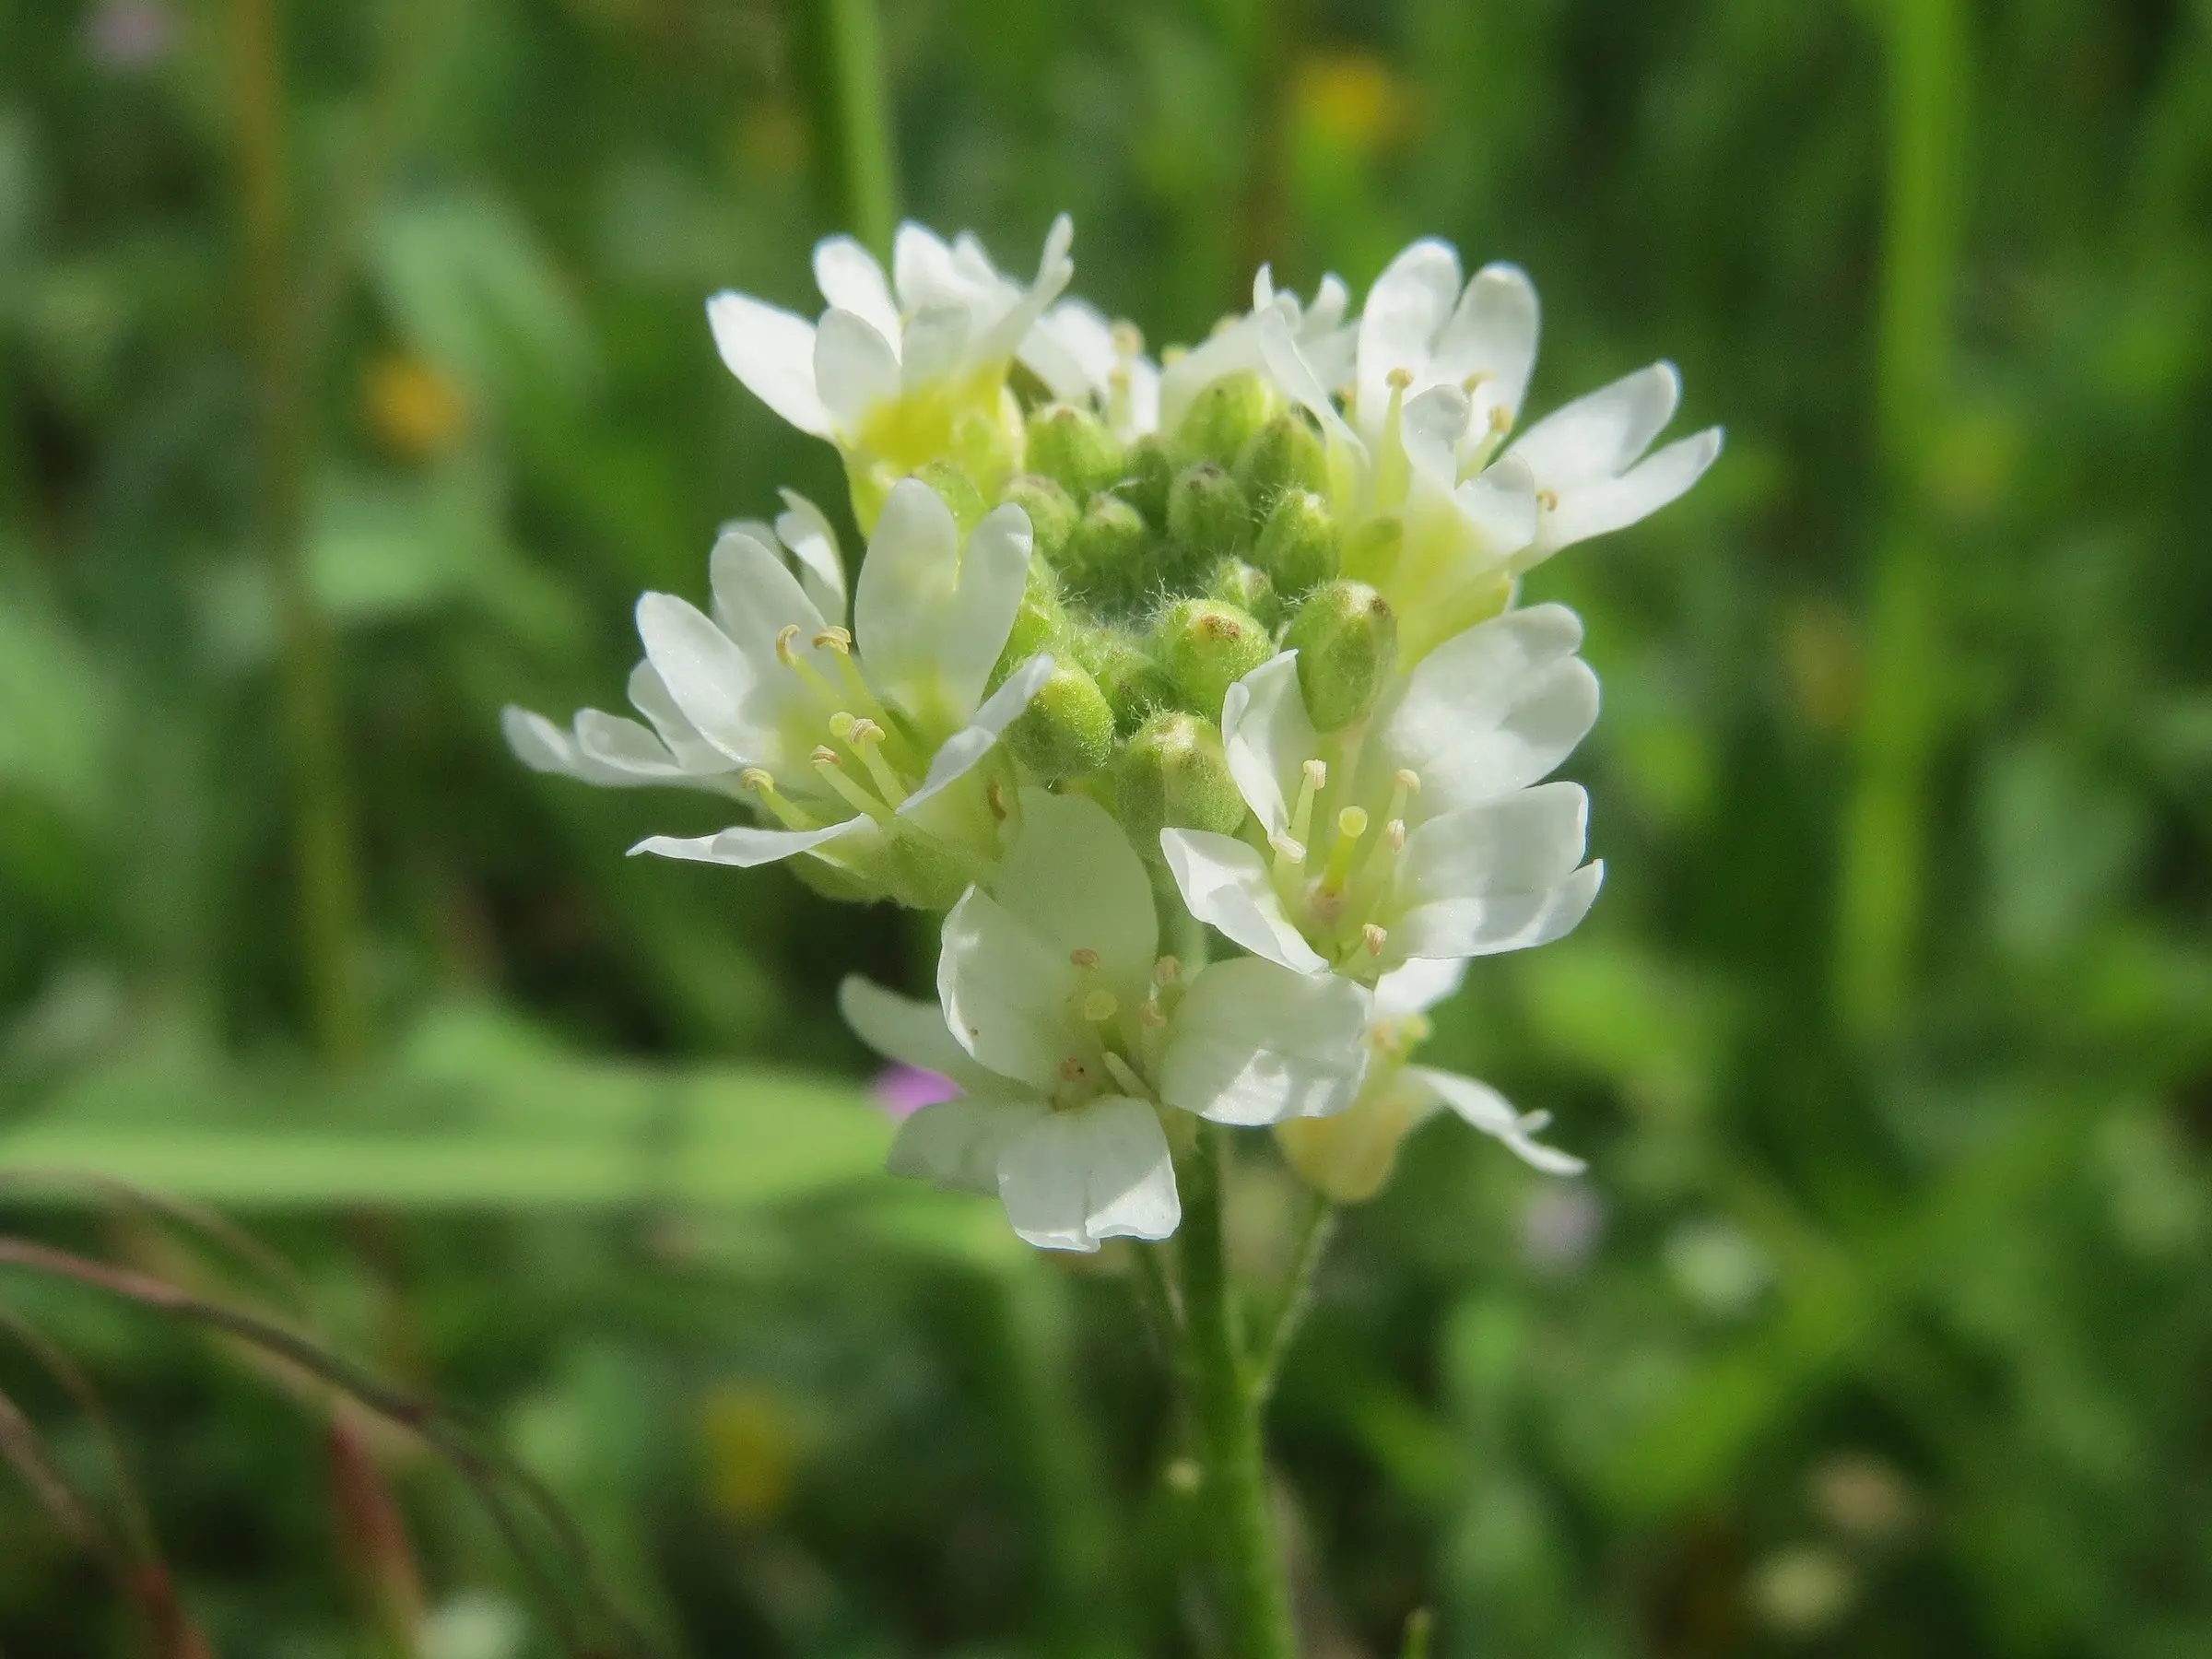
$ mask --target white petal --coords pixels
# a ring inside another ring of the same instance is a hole
[[[998,1190],[998,1167],[1004,1149],[1050,1113],[1050,1109],[1041,1102],[965,1097],[924,1107],[902,1123],[887,1158],[886,1171],[894,1176],[924,1179],[944,1189],[994,1195]]]
[[[1520,562],[1525,567],[1569,545],[1630,525],[1679,498],[1693,486],[1722,452],[1722,429],[1713,428],[1672,444],[1653,453],[1618,477],[1583,484],[1561,493],[1558,509],[1542,518],[1529,558]]]
[[[1336,409],[1326,383],[1295,338],[1285,311],[1279,306],[1255,317],[1262,361],[1282,390],[1316,418],[1325,436],[1334,443],[1358,450],[1361,442]]]
[[[1433,371],[1441,378],[1458,383],[1477,373],[1485,378],[1471,391],[1477,420],[1487,424],[1489,410],[1496,406],[1516,415],[1524,398],[1536,351],[1540,315],[1536,294],[1525,273],[1511,264],[1491,264],[1477,272],[1438,339]]]
[[[1524,1119],[1499,1092],[1470,1077],[1430,1068],[1408,1066],[1405,1075],[1433,1093],[1435,1097],[1477,1130],[1496,1137],[1533,1167],[1547,1173],[1563,1176],[1578,1175],[1587,1168],[1583,1160],[1534,1141],[1531,1135],[1547,1120],[1536,1113]]]
[[[947,1022],[958,1042],[985,1069],[1019,1081],[1046,1096],[1061,1086],[1060,1063],[1083,1049],[1068,1024],[1067,999],[1076,988],[1076,971],[1065,951],[1041,938],[982,889],[971,888],[944,921],[937,983]]]
[[[798,562],[800,585],[825,620],[843,625],[849,615],[847,582],[836,534],[826,515],[806,497],[787,488],[779,491],[787,510],[775,520],[775,534]]]
[[[1119,359],[1106,317],[1081,300],[1065,300],[1050,309],[1025,335],[1018,353],[1018,359],[1041,379],[1054,397],[1066,402],[1104,397]]]
[[[1256,321],[1244,319],[1193,347],[1160,371],[1159,415],[1162,429],[1172,430],[1181,421],[1198,394],[1214,381],[1228,373],[1266,368],[1266,359]]]
[[[899,227],[894,239],[893,276],[900,307],[911,313],[931,305],[965,304],[971,292],[971,284],[957,271],[950,248],[935,234],[919,224],[909,220]]]
[[[819,437],[830,436],[832,425],[816,388],[814,369],[815,326],[802,317],[734,291],[722,291],[708,301],[709,322],[721,357],[731,371],[777,415],[804,432]]]
[[[1456,899],[1421,905],[1402,914],[1389,932],[1388,952],[1394,957],[1465,958],[1540,947],[1570,933],[1587,913],[1602,884],[1603,863],[1595,862],[1582,867],[1555,887],[1535,893],[1499,893],[1482,898]]]
[[[1220,718],[1225,753],[1232,779],[1270,837],[1287,832],[1291,819],[1291,806],[1301,788],[1304,764],[1319,756],[1319,739],[1304,706],[1298,678],[1296,652],[1281,653],[1230,685]]]
[[[718,626],[687,602],[670,595],[648,593],[640,599],[636,619],[648,659],[682,715],[705,740],[735,762],[765,765],[774,771],[782,745],[773,727],[774,691],[763,684],[763,665],[742,651]]]
[[[1546,891],[1570,877],[1581,865],[1587,839],[1587,796],[1579,785],[1556,782],[1514,793],[1498,800],[1460,808],[1428,819],[1409,836],[1396,876],[1394,893],[1406,906],[1510,893],[1527,894]]]
[[[968,724],[944,742],[935,752],[923,784],[911,794],[899,811],[911,816],[974,768],[990,751],[1006,728],[1025,709],[1050,677],[1054,665],[1051,656],[1041,653],[1018,668],[981,707]]]
[[[970,535],[959,568],[958,584],[941,624],[939,673],[952,707],[964,714],[980,706],[992,671],[1003,654],[1023,597],[1033,546],[1032,529],[1024,509],[1010,502],[987,513]]]
[[[857,975],[848,975],[840,985],[839,1006],[847,1023],[865,1044],[886,1058],[945,1076],[971,1094],[1006,1088],[1006,1085],[978,1066],[953,1038],[938,1002],[903,997]]]
[[[1559,491],[1584,481],[1618,476],[1640,456],[1671,418],[1680,396],[1680,376],[1672,363],[1659,362],[1627,376],[1550,414],[1527,431],[1508,451],[1526,462],[1542,486]]]
[[[1377,1018],[1394,1018],[1424,1012],[1454,995],[1464,982],[1468,965],[1465,959],[1415,959],[1379,978],[1373,988],[1374,1013]]]
[[[629,849],[631,855],[645,853],[684,861],[717,864],[744,868],[757,867],[820,848],[845,838],[861,836],[874,830],[873,820],[856,818],[807,831],[735,825],[713,835],[696,838],[651,837]]]
[[[1371,435],[1381,430],[1389,398],[1388,375],[1402,368],[1425,379],[1433,346],[1461,290],[1458,253],[1447,243],[1428,238],[1410,245],[1393,260],[1370,290],[1358,330],[1358,384],[1355,406],[1362,429]]]
[[[1253,957],[1213,964],[1195,975],[1174,1015],[1159,1069],[1162,1100],[1227,1124],[1263,1124],[1295,1117],[1332,1115],[1353,1103],[1365,1073],[1371,998],[1359,984],[1333,975],[1308,976]]]
[[[1529,546],[1540,533],[1542,523],[1535,477],[1518,456],[1508,456],[1457,487],[1453,497],[1463,518],[1479,533],[1486,552],[1501,559]]]
[[[1466,430],[1472,408],[1466,394],[1455,385],[1434,385],[1403,403],[1399,441],[1414,469],[1450,492],[1457,481],[1455,450]]]
[[[1324,972],[1328,965],[1291,924],[1273,886],[1263,856],[1241,840],[1216,833],[1171,829],[1161,831],[1161,848],[1183,901],[1194,916],[1255,955],[1302,974]]]
[[[928,485],[910,477],[896,484],[888,496],[863,559],[854,599],[854,627],[862,656],[877,688],[917,714],[936,697],[942,615],[950,606],[960,578],[960,542],[953,512]]]
[[[501,711],[501,731],[511,749],[526,767],[538,772],[582,778],[582,761],[571,736],[545,717],[515,705],[508,705]]]
[[[901,346],[901,386],[910,394],[938,381],[951,378],[960,371],[972,331],[971,312],[965,306],[941,305],[927,307],[917,312],[908,324]]]
[[[1049,1113],[1007,1143],[998,1157],[998,1190],[1014,1229],[1025,1241],[1041,1247],[1093,1252],[1105,1238],[1119,1236],[1153,1240],[1171,1236],[1181,1219],[1169,1146],[1151,1106],[1125,1097],[1102,1097],[1077,1110]]]
[[[1049,229],[1037,272],[1030,287],[1002,316],[996,319],[978,344],[978,356],[994,360],[1010,359],[1035,324],[1071,281],[1075,267],[1069,255],[1073,236],[1072,218],[1062,212]]]
[[[730,771],[731,760],[702,737],[681,712],[649,660],[641,660],[633,668],[626,688],[632,706],[648,720],[661,741],[689,773],[706,774]]]
[[[602,774],[595,782],[645,784],[699,782],[656,734],[638,723],[595,710],[584,710],[575,717],[574,736],[579,758]],[[711,749],[715,774],[725,774],[733,769],[733,763]]]
[[[851,236],[828,237],[817,244],[813,257],[813,269],[818,286],[828,306],[858,314],[887,339],[897,339],[901,321],[881,266],[874,255]]]
[[[814,345],[814,376],[822,401],[841,427],[850,431],[860,425],[873,406],[898,397],[901,383],[900,357],[889,341],[857,313],[833,308],[822,317]]]
[[[812,642],[824,627],[824,617],[782,559],[768,545],[741,530],[726,527],[716,542],[709,562],[715,623],[749,659],[759,665],[778,664],[778,641],[785,627],[796,627],[799,631],[793,642],[794,650],[813,650]]]
[[[1594,674],[1573,653],[1582,638],[1580,620],[1563,606],[1543,605],[1509,612],[1453,637],[1421,661],[1383,721],[1375,765],[1415,770],[1422,782],[1416,803],[1424,818],[1506,794],[1546,777],[1589,731],[1596,719],[1599,694]]]
[[[992,896],[1035,935],[1066,954],[1083,948],[1098,952],[1097,975],[1117,994],[1133,999],[1141,994],[1158,957],[1158,927],[1150,878],[1119,823],[1102,806],[1086,797],[1026,787],[1021,793],[1021,830],[989,880]]]

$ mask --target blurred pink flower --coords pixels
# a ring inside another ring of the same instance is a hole
[[[924,1108],[959,1097],[960,1089],[941,1074],[902,1064],[894,1064],[877,1076],[871,1089],[877,1103],[893,1119],[902,1121]]]
[[[150,67],[167,54],[175,41],[176,20],[170,7],[160,0],[101,0],[87,18],[85,31],[88,47],[96,62],[113,72],[131,73]]]

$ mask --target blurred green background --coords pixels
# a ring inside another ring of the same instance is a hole
[[[2195,1659],[2212,1635],[2212,6],[2200,0],[900,0],[881,19],[899,207],[1027,270],[1053,212],[1076,214],[1079,290],[1161,342],[1199,337],[1264,260],[1301,290],[1335,269],[1359,290],[1418,233],[1529,268],[1547,310],[1537,409],[1666,354],[1729,453],[1684,503],[1539,571],[1530,592],[1582,609],[1607,709],[1581,755],[1607,892],[1570,942],[1477,965],[1431,1053],[1553,1112],[1593,1174],[1559,1186],[1450,1127],[1421,1133],[1383,1199],[1350,1216],[1275,1411],[1284,1500],[1315,1659],[1391,1654],[1411,1610],[1435,1608],[1440,1655],[1578,1659],[1782,1653]],[[22,1181],[27,1169],[93,1169],[221,1206],[298,1265],[317,1328],[383,1375],[471,1408],[574,1510],[626,1606],[677,1655],[1177,1655],[1202,1651],[1173,1580],[1189,1520],[1163,1471],[1166,1402],[1118,1266],[1027,1255],[986,1204],[936,1200],[874,1174],[888,1131],[830,998],[848,970],[922,986],[932,943],[908,916],[825,905],[786,876],[624,859],[637,835],[711,827],[698,799],[593,792],[525,773],[498,740],[499,706],[618,706],[639,589],[699,594],[716,523],[770,509],[779,483],[840,502],[835,456],[782,428],[716,361],[700,301],[732,285],[811,312],[810,242],[850,220],[880,233],[883,182],[845,162],[870,107],[839,96],[848,0],[286,0],[273,41],[260,0],[21,0],[0,10],[0,1157],[9,1230],[243,1296],[184,1229]],[[141,1495],[191,1615],[221,1659],[520,1659],[554,1635],[481,1512],[444,1464],[244,1352],[78,1288],[5,1272],[0,1297],[84,1365],[131,1466],[119,1485],[91,1412],[18,1342],[0,1342],[0,1384],[105,1513]],[[128,1605],[22,1482],[0,1478],[0,1653],[16,1659],[144,1652]],[[1249,1171],[1242,1232],[1260,1257],[1290,1195],[1264,1163]]]

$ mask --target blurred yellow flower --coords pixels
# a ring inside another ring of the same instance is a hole
[[[1333,52],[1310,55],[1299,67],[1296,90],[1298,112],[1304,126],[1333,143],[1363,154],[1375,154],[1393,147],[1406,135],[1411,105],[1409,90],[1384,60],[1370,53]]]
[[[706,1493],[712,1508],[735,1520],[755,1524],[780,1513],[790,1499],[796,1466],[796,1428],[782,1401],[773,1392],[751,1383],[730,1382],[712,1389],[702,1405],[700,1424]]]
[[[465,430],[468,417],[467,400],[460,386],[427,359],[396,352],[378,359],[370,364],[363,374],[363,401],[371,427],[387,449],[410,459],[424,459],[450,446]]]

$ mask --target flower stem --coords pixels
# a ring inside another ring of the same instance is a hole
[[[881,258],[890,253],[896,211],[897,176],[882,57],[880,20],[876,0],[818,0],[830,118],[838,163],[839,205],[847,229]]]
[[[1185,1323],[1182,1333],[1195,1428],[1202,1454],[1206,1501],[1212,1506],[1230,1650],[1236,1659],[1295,1659],[1297,1651],[1287,1572],[1270,1512],[1265,1459],[1263,1389],[1244,1354],[1241,1322],[1228,1280],[1223,1219],[1223,1131],[1208,1124],[1203,1126],[1182,1185],[1184,1214],[1180,1236]]]

